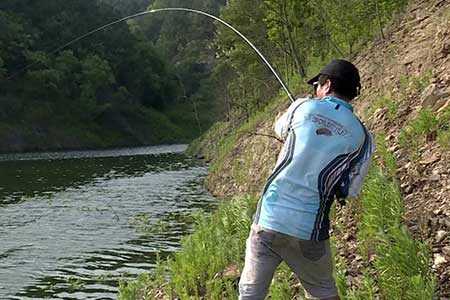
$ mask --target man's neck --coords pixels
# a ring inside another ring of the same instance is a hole
[[[331,96],[345,101],[349,103],[351,102],[351,99],[348,97],[342,96],[337,94],[333,92],[329,93],[325,96]]]

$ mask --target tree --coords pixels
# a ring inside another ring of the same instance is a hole
[[[222,94],[224,102],[228,103],[234,109],[243,113],[248,117],[252,113],[261,108],[267,100],[278,91],[276,87],[278,83],[273,80],[273,75],[250,46],[233,32],[224,26],[218,26],[216,38],[214,39],[213,46],[216,51],[216,55],[221,62],[215,70],[216,77],[220,79],[223,70],[223,78],[229,78],[229,81],[224,85],[228,92]],[[246,36],[270,60],[271,57],[276,57],[277,53],[267,39],[267,30],[263,23],[264,17],[263,1],[236,1],[229,1],[227,6],[221,11],[221,18],[225,20],[234,26]],[[225,63],[229,67],[224,67]],[[233,75],[229,76],[232,71]]]
[[[2,83],[6,78],[6,69],[3,68],[4,64],[3,60],[0,55],[0,83]]]
[[[108,99],[102,98],[108,91],[110,87],[115,81],[114,75],[108,62],[96,55],[90,55],[82,61],[82,74],[80,87],[81,89],[80,101],[87,110],[96,113],[95,109],[97,105],[109,102]]]

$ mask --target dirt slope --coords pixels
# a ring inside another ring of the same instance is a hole
[[[405,16],[386,38],[375,43],[355,60],[362,73],[365,89],[356,106],[360,115],[366,115],[369,127],[376,132],[385,131],[387,140],[398,161],[398,177],[400,181],[405,205],[405,222],[417,238],[428,240],[432,245],[434,263],[433,267],[436,272],[443,299],[449,299],[450,293],[450,151],[441,147],[437,141],[435,132],[431,132],[424,143],[419,144],[418,157],[412,158],[407,154],[410,150],[401,145],[398,137],[401,130],[417,117],[419,110],[428,109],[437,113],[449,108],[450,102],[450,1],[419,1],[411,5]],[[367,115],[368,107],[384,96],[397,102],[399,108],[394,117],[389,117],[388,107],[381,107],[371,115]],[[410,146],[415,148],[415,143],[411,140]]]

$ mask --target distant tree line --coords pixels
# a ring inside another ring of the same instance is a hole
[[[52,0],[40,1],[18,0],[3,2],[0,6],[0,95],[0,137],[3,141],[0,150],[7,149],[8,140],[19,140],[23,144],[37,144],[36,149],[47,148],[43,144],[47,138],[58,144],[58,139],[69,140],[67,147],[170,142],[189,139],[199,134],[202,126],[206,128],[215,120],[215,116],[203,114],[202,109],[211,112],[211,98],[205,99],[202,93],[196,95],[201,86],[200,82],[205,76],[208,62],[197,60],[201,48],[212,35],[212,25],[202,29],[204,23],[194,24],[194,18],[185,18],[159,16],[150,27],[142,27],[139,22],[119,24],[81,41],[58,53],[49,56],[51,50],[95,28],[141,9],[153,1],[106,1]],[[192,42],[189,32],[195,32],[200,43],[194,43],[198,48],[187,45]],[[78,146],[75,140],[91,139],[86,145],[82,140]],[[206,37],[201,36],[206,30],[210,31]],[[171,25],[179,26],[172,30]]]

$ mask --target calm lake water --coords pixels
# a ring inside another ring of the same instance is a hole
[[[0,155],[0,299],[117,299],[118,281],[136,278],[138,273],[152,271],[157,253],[163,257],[179,249],[180,238],[190,231],[193,213],[211,211],[216,205],[216,200],[202,187],[208,169],[200,162],[183,154],[186,145],[175,145],[101,151],[87,151],[8,155]]]

